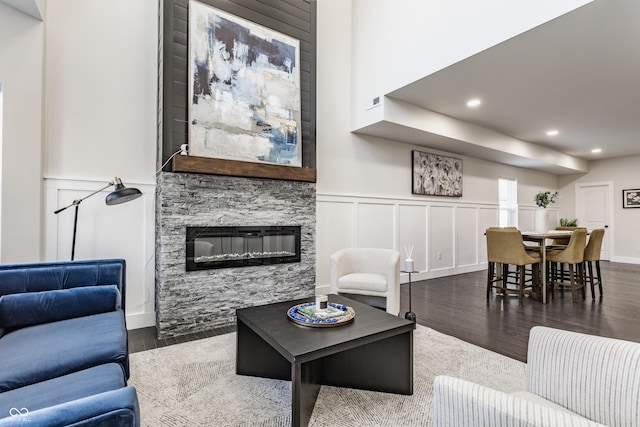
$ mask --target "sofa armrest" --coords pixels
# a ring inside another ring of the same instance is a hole
[[[527,391],[549,400],[585,417],[607,425],[640,425],[640,344],[632,342],[584,334],[545,327],[537,326],[530,331],[527,366]]]
[[[29,412],[27,408],[18,408],[10,415],[0,419],[0,427],[17,426],[45,426],[52,427],[73,425],[73,427],[107,425],[114,427],[128,427],[140,425],[140,411],[136,392],[134,387],[130,386],[102,393],[65,403]]]
[[[569,425],[575,427],[594,427],[603,425],[588,420],[582,417],[537,404],[527,400],[464,380],[445,376],[437,376],[434,381],[433,406],[433,427],[457,427],[531,426],[545,427]]]

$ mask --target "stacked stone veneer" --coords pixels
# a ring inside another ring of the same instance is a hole
[[[268,180],[209,175],[162,172],[158,179],[156,198],[156,326],[160,339],[211,329],[235,323],[235,309],[312,296],[315,290],[315,227],[316,211],[315,184],[295,181]],[[186,272],[186,226],[244,226],[301,225],[301,262],[295,263]]]

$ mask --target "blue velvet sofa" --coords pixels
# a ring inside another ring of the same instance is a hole
[[[135,389],[127,384],[129,369],[127,333],[124,314],[126,265],[123,259],[99,260],[0,265],[0,426],[138,426],[140,422],[138,401]]]

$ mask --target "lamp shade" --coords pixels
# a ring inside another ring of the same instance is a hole
[[[117,176],[114,180],[115,188],[113,192],[109,193],[106,197],[105,201],[107,205],[115,205],[125,203],[132,200],[136,199],[142,195],[141,191],[136,188],[127,188],[123,185],[121,180]]]

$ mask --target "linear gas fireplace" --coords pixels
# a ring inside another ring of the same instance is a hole
[[[300,255],[301,241],[300,226],[228,226],[224,227],[186,227],[186,270],[190,271],[236,267],[265,265],[300,262]]]

